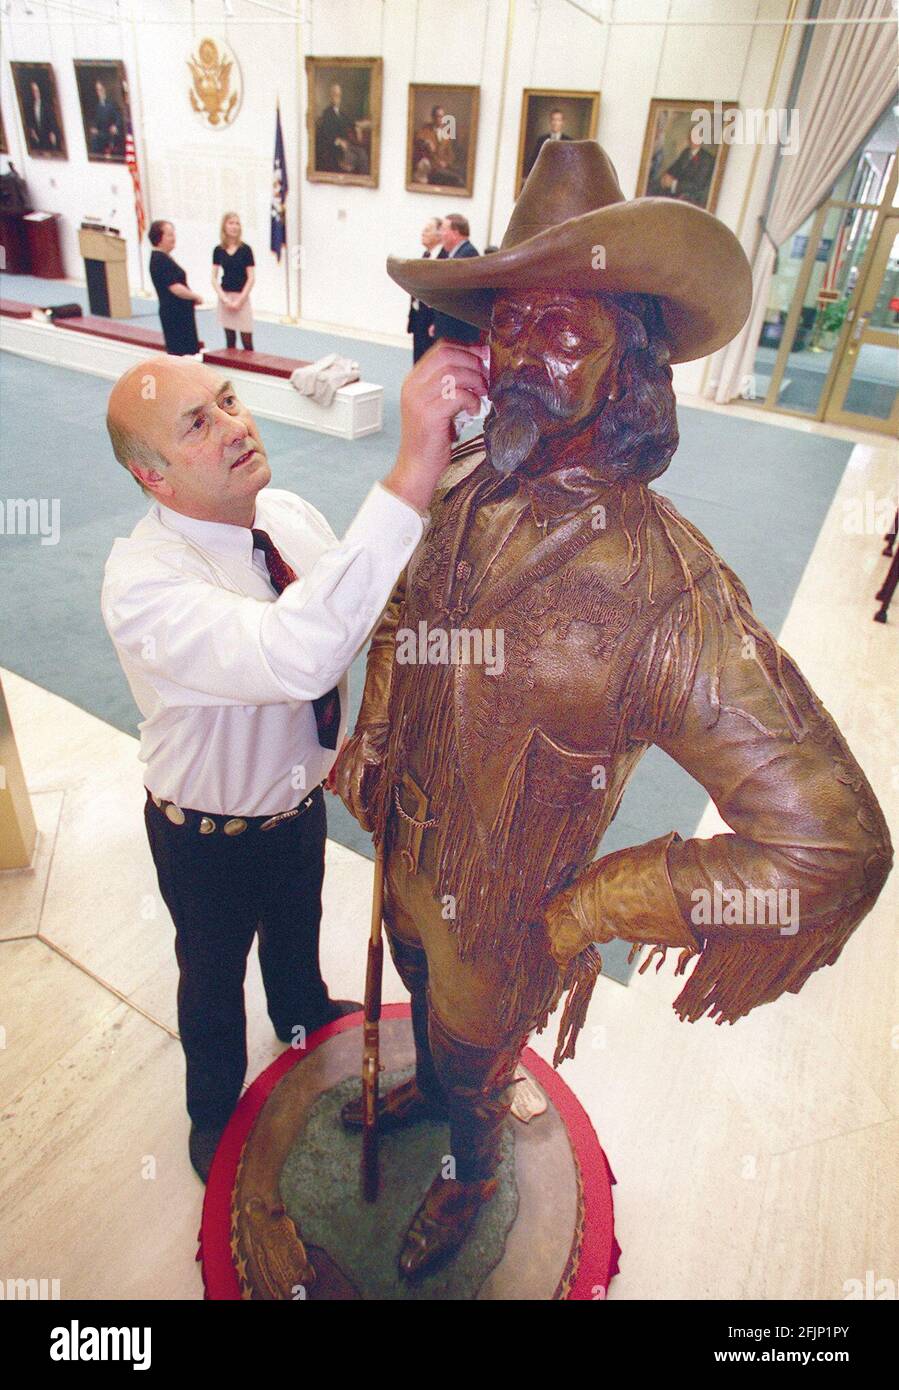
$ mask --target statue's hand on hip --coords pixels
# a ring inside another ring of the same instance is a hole
[[[559,966],[563,968],[577,955],[593,942],[603,943],[612,939],[612,935],[604,929],[600,922],[587,922],[578,910],[578,888],[576,884],[557,893],[548,903],[545,910],[545,921],[550,953]]]
[[[350,813],[366,831],[371,831],[373,827],[370,809],[376,784],[383,770],[387,747],[388,727],[385,723],[357,729],[345,743],[334,769],[334,787]]]

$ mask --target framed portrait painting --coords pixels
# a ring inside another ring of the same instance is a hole
[[[34,158],[67,159],[67,152],[55,75],[51,64],[43,62],[24,62],[12,61],[11,68],[19,106],[27,153]]]
[[[636,196],[668,197],[688,201],[714,214],[729,145],[722,138],[728,123],[727,114],[739,109],[735,102],[652,99],[637,182]]]
[[[548,140],[574,140],[595,139],[597,130],[600,98],[600,92],[568,91],[541,89],[525,89],[522,98],[515,187],[517,197],[544,143]]]
[[[125,163],[125,139],[130,117],[127,81],[123,62],[108,60],[74,60],[74,64],[88,157],[91,162]]]
[[[341,58],[307,57],[305,63],[307,80],[308,180],[378,187],[382,80],[383,63],[381,58]]]
[[[471,196],[473,191],[478,116],[479,90],[478,86],[409,84],[405,187],[410,191]]]

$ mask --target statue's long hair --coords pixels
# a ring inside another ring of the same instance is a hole
[[[660,305],[656,297],[634,293],[618,294],[602,293],[597,296],[615,316],[621,349],[617,394],[618,398],[606,404],[594,427],[594,439],[599,445],[604,466],[610,464],[619,477],[633,477],[645,483],[664,472],[676,450],[679,442],[671,368]]]

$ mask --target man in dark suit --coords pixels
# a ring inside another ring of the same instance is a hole
[[[421,300],[411,297],[406,331],[413,335],[413,363],[417,362],[432,344],[429,330],[433,322],[433,311]],[[424,248],[423,257],[428,259],[441,244],[440,233],[440,218],[432,217],[425,223],[421,233],[421,242]],[[441,249],[438,257],[445,257],[446,253]]]
[[[470,228],[467,219],[460,214],[453,213],[443,218],[440,224],[440,238],[445,256],[449,258],[460,258],[478,256],[478,252],[469,239]],[[429,333],[433,342],[443,338],[470,344],[477,342],[480,337],[480,331],[477,327],[435,310]]]
[[[124,153],[124,125],[121,113],[115,102],[109,99],[104,83],[98,80],[95,84],[97,103],[89,129],[91,154],[120,155]]]
[[[661,196],[668,196],[706,208],[715,164],[715,157],[703,147],[702,135],[698,127],[693,126],[690,132],[690,145],[679,154],[667,171],[663,172],[659,180]]]
[[[354,122],[341,110],[342,92],[340,84],[334,82],[329,89],[329,104],[318,118],[316,136],[316,169],[320,172],[339,172],[352,136]]]
[[[61,147],[60,133],[52,108],[52,103],[36,80],[31,80],[29,86],[29,96],[26,106],[26,132],[33,148],[43,151],[58,151]]]
[[[537,158],[543,145],[548,141],[564,140],[568,141],[572,138],[564,132],[564,114],[561,109],[557,108],[551,111],[549,117],[549,131],[543,134],[537,139],[530,159],[524,171],[524,176],[527,177]]]

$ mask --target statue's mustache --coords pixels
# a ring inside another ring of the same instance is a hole
[[[490,394],[491,403],[498,409],[510,400],[522,399],[531,396],[536,398],[550,414],[559,419],[570,419],[576,412],[577,408],[576,404],[563,401],[561,394],[553,382],[544,377],[531,379],[508,375],[500,378]]]

